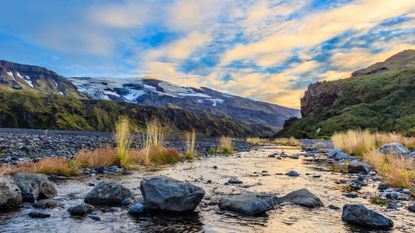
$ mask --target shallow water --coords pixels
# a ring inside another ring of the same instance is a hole
[[[191,182],[205,189],[206,193],[205,198],[195,213],[184,215],[149,214],[136,218],[128,215],[127,210],[119,208],[118,212],[113,213],[107,212],[107,208],[98,209],[96,213],[103,219],[98,222],[87,217],[81,218],[72,218],[66,210],[68,207],[82,202],[85,194],[93,188],[87,183],[98,183],[97,177],[90,177],[79,180],[70,180],[58,184],[59,195],[55,198],[63,205],[59,208],[47,211],[53,216],[46,219],[32,219],[27,216],[31,209],[29,204],[17,212],[0,215],[0,232],[204,232],[358,232],[370,232],[365,229],[355,227],[345,223],[341,220],[341,211],[328,209],[329,204],[341,207],[347,203],[362,203],[372,209],[376,210],[389,217],[396,223],[393,232],[415,232],[414,215],[404,209],[394,210],[386,210],[386,208],[370,204],[368,200],[360,198],[350,199],[343,196],[342,187],[334,182],[338,179],[348,179],[349,175],[336,172],[332,167],[303,159],[288,159],[278,160],[267,156],[271,154],[283,151],[289,154],[298,153],[300,149],[292,148],[284,148],[273,146],[260,146],[251,151],[239,153],[235,156],[205,158],[149,171],[140,171],[128,176],[106,177],[101,177],[102,180],[114,180],[132,189],[135,194],[140,198],[139,184],[142,178],[163,174],[177,179]],[[220,211],[216,204],[218,199],[224,195],[246,191],[273,192],[280,196],[301,188],[307,188],[321,199],[326,207],[312,210],[292,205],[284,205],[275,210],[269,211],[267,215],[256,217],[244,217]],[[232,176],[242,180],[243,184],[235,186],[223,184]],[[278,173],[284,173],[294,170],[300,173],[300,177],[289,177]],[[363,189],[362,193],[371,193],[376,184],[371,184]],[[312,177],[319,174],[321,177]],[[212,168],[217,165],[217,169]]]

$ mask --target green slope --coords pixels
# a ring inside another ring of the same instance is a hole
[[[162,124],[172,132],[180,132],[189,131],[194,128],[198,133],[210,136],[226,135],[239,137],[254,136],[262,136],[271,135],[275,133],[274,129],[267,127],[247,124],[225,117],[219,118],[208,116],[203,116],[187,111],[174,108],[162,108],[148,107],[110,101],[104,101],[72,98],[56,95],[47,95],[38,91],[28,90],[22,90],[16,91],[10,88],[4,87],[0,87],[0,127],[52,129],[75,130],[113,131],[115,123],[120,116],[128,116],[138,132],[145,128],[145,122],[151,119],[156,118],[160,120]]]
[[[304,117],[298,120],[292,120],[287,122],[283,130],[279,132],[276,136],[293,136],[299,138],[312,138],[327,137],[338,131],[344,131],[348,129],[369,129],[379,131],[390,131],[399,132],[406,135],[415,135],[415,51],[411,50],[407,50],[394,56],[382,63],[378,63],[374,66],[355,72],[351,78],[340,80],[319,83],[310,85],[305,95],[302,100],[302,113]]]

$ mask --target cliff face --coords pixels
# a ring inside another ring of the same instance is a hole
[[[300,138],[315,138],[331,136],[335,132],[350,129],[370,129],[380,131],[394,131],[409,135],[415,134],[415,92],[415,50],[406,50],[391,57],[383,62],[377,63],[367,68],[354,72],[351,78],[340,80],[314,83],[310,85],[301,101],[301,109],[302,119],[295,120],[291,119],[276,136],[292,136]]]
[[[334,83],[322,82],[318,82],[310,85],[305,93],[303,98],[301,98],[301,115],[304,117],[308,115],[313,112],[318,111],[323,108],[331,106],[335,100],[339,98],[343,94],[342,90],[339,86]]]

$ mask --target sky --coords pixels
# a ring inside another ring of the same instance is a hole
[[[300,108],[300,99],[309,84],[319,81],[346,78],[355,70],[383,60],[396,53],[406,49],[415,49],[415,0],[319,0],[254,0],[68,0],[64,1],[48,0],[0,0],[0,59],[21,63],[43,66],[65,76],[82,76],[123,78],[127,77],[156,78],[180,85],[197,87],[204,86],[228,93],[291,107]]]

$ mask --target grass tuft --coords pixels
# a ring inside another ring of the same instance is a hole
[[[195,130],[192,130],[192,132],[187,132],[185,136],[186,136],[186,147],[185,158],[187,159],[191,159],[195,157],[196,156],[195,147],[196,138],[196,134]]]
[[[249,143],[254,144],[273,144],[287,146],[300,146],[303,144],[299,141],[301,140],[296,139],[293,137],[289,138],[277,138],[273,140],[271,140],[263,138],[248,138],[245,140]]]
[[[80,168],[97,167],[105,167],[115,165],[120,165],[120,161],[118,153],[119,152],[112,148],[99,148],[92,151],[82,151],[78,153],[75,157],[74,161],[76,166]]]
[[[75,176],[80,174],[80,170],[76,167],[75,163],[71,160],[63,158],[47,158],[35,163],[29,162],[21,163],[15,166],[11,166],[3,165],[0,172],[4,175],[10,175],[18,173],[41,173],[49,175]]]
[[[219,145],[217,151],[218,153],[231,154],[235,151],[233,149],[232,138],[223,136],[219,138]]]
[[[124,168],[127,168],[131,166],[128,156],[128,151],[130,147],[131,143],[131,136],[129,122],[128,118],[124,117],[121,117],[118,122],[117,121],[116,128],[115,137],[117,145],[117,153],[119,160],[119,165]]]

